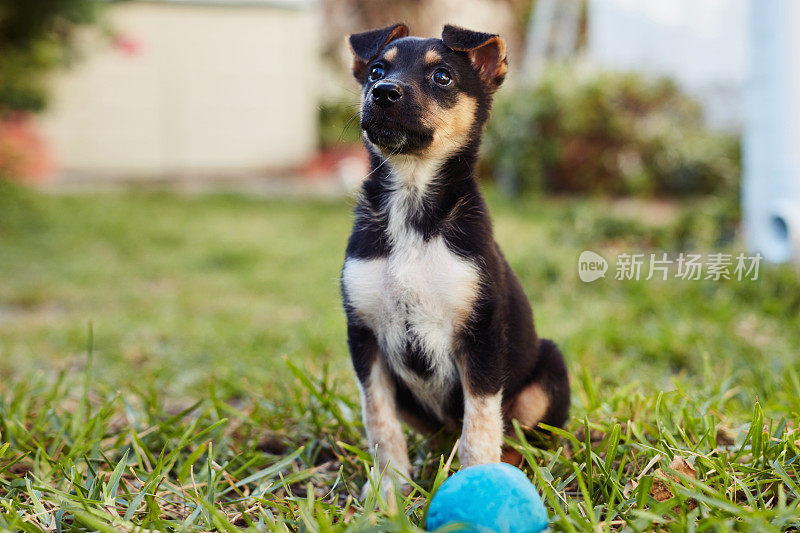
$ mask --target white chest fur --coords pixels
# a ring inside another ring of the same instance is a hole
[[[399,248],[387,258],[364,260],[351,258],[346,261],[343,271],[343,282],[348,299],[361,321],[375,333],[380,347],[392,369],[409,387],[416,397],[434,413],[441,416],[441,404],[458,377],[453,350],[455,335],[468,317],[477,296],[479,276],[476,267],[471,263],[453,254],[440,236],[426,242],[418,235],[415,243]],[[405,362],[410,341],[417,344],[415,352],[419,353],[430,370],[429,374],[420,374],[409,368]]]

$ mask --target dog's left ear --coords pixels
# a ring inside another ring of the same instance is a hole
[[[402,23],[397,24],[374,30],[350,35],[348,39],[354,56],[354,61],[352,69],[353,74],[358,81],[362,82],[366,67],[390,41],[404,37],[409,34],[409,27]]]
[[[495,34],[482,33],[451,25],[445,25],[442,32],[442,41],[450,50],[466,52],[473,67],[492,91],[496,90],[502,83],[507,72],[506,47],[502,38]]]

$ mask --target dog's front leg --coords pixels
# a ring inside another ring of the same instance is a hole
[[[373,334],[365,328],[353,326],[348,328],[348,333],[351,355],[358,376],[361,395],[363,421],[366,431],[370,453],[376,455],[379,470],[375,475],[378,479],[385,470],[388,480],[384,480],[382,484],[385,493],[389,491],[393,482],[403,489],[411,473],[411,468],[396,402],[394,385],[387,371]],[[371,489],[369,480],[364,487],[364,493]]]
[[[411,472],[411,468],[407,453],[407,449],[397,408],[394,387],[386,372],[384,364],[380,359],[376,359],[369,376],[366,382],[361,382],[362,411],[364,423],[371,453],[376,454],[380,470],[379,475],[385,470],[387,475],[395,482],[400,485],[406,484]]]
[[[462,466],[466,467],[480,464],[500,462],[504,427],[502,412],[502,390],[499,386],[499,381],[487,381],[479,378],[475,374],[476,370],[468,361],[460,366],[461,379],[464,396],[464,411],[462,433],[459,445],[459,458]],[[485,383],[496,383],[497,387],[487,388]]]

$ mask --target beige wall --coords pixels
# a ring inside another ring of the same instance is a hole
[[[107,13],[113,29],[139,49],[132,54],[93,37],[82,63],[54,79],[52,108],[41,119],[42,132],[50,142],[61,172],[106,173],[110,177],[151,177],[178,174],[214,174],[249,171],[295,164],[310,154],[316,142],[317,84],[315,78],[318,63],[317,14],[314,10],[256,6],[209,6],[138,2],[113,5]]]

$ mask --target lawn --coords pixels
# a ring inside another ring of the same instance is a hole
[[[268,200],[229,195],[189,197],[141,192],[71,196],[47,195],[0,184],[0,529],[36,531],[194,530],[254,528],[282,531],[413,531],[422,524],[430,494],[459,461],[448,462],[452,445],[408,433],[418,486],[407,498],[359,500],[358,493],[369,472],[355,382],[347,354],[337,280],[350,223],[350,201]],[[782,531],[800,527],[800,353],[800,281],[791,267],[762,266],[757,280],[614,280],[613,265],[604,279],[583,284],[577,274],[579,252],[592,249],[610,260],[621,252],[740,252],[731,202],[713,198],[663,202],[541,197],[510,201],[490,191],[497,236],[533,303],[538,331],[559,343],[569,362],[573,388],[572,416],[564,431],[533,446],[512,438],[525,460],[523,467],[544,497],[554,530]]]

